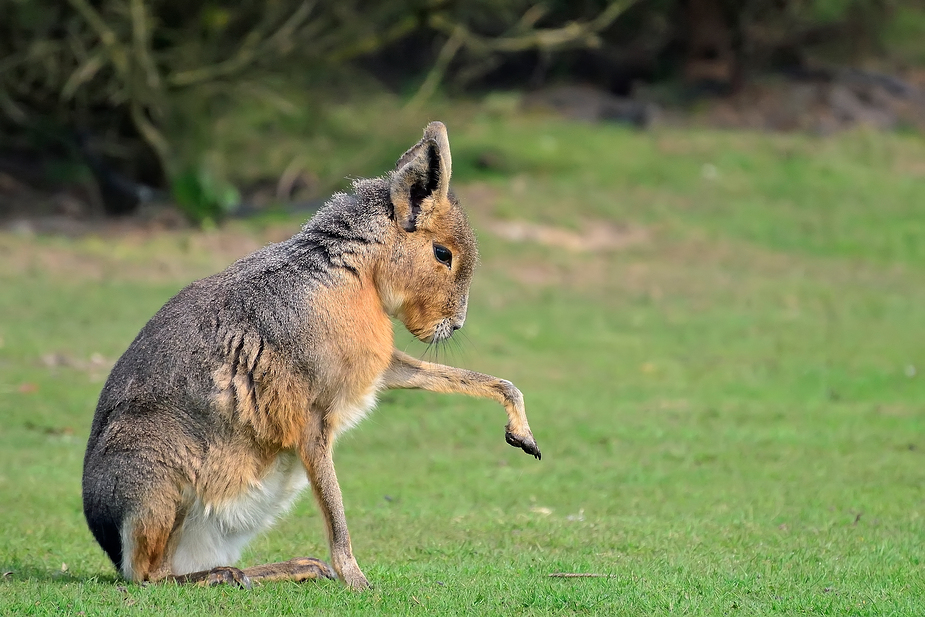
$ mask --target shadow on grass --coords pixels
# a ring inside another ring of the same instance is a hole
[[[119,583],[129,584],[114,572],[95,574],[76,574],[69,571],[64,571],[16,561],[0,563],[0,583],[19,582],[35,582],[65,584],[70,583],[95,583],[107,585]]]

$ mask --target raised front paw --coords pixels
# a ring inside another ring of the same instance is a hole
[[[540,460],[542,455],[531,433],[524,436],[519,436],[509,431],[506,431],[505,436],[506,442],[512,446],[520,448],[525,452],[532,455],[538,460]]]
[[[244,589],[250,590],[252,586],[250,579],[239,568],[220,566],[209,571],[208,576],[205,582],[208,586],[212,586],[226,584],[232,584]]]

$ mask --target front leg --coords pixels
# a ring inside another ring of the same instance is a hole
[[[370,586],[354,558],[343,505],[342,494],[335,473],[332,455],[332,436],[321,413],[314,409],[299,453],[309,476],[310,483],[326,524],[331,552],[331,563],[334,570],[343,582],[355,590],[363,590]]]
[[[511,382],[480,373],[449,366],[420,361],[396,349],[392,353],[391,362],[384,376],[383,387],[388,388],[412,388],[444,393],[457,393],[494,400],[505,407],[509,420],[506,429],[506,440],[510,445],[518,447],[540,459],[541,453],[530,430],[526,415],[522,393]]]

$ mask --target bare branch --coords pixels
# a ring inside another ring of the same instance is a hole
[[[309,16],[317,3],[305,1],[299,7],[285,23],[272,35],[266,40],[266,47],[276,47],[279,52],[285,54],[294,46],[293,37],[298,28],[302,25]]]
[[[25,123],[28,117],[25,111],[13,101],[4,88],[0,84],[0,108],[6,115],[9,118],[15,122],[20,124]]]
[[[406,106],[409,109],[415,109],[432,96],[441,82],[450,63],[464,43],[465,34],[461,27],[457,27],[441,49],[434,65],[419,89]]]
[[[71,5],[78,11],[95,32],[109,53],[111,61],[117,73],[124,78],[128,75],[129,65],[128,55],[115,33],[106,23],[96,10],[85,0],[67,0]]]
[[[187,86],[212,80],[234,74],[249,65],[253,60],[258,46],[262,37],[259,31],[252,31],[245,38],[237,53],[231,58],[213,65],[179,72],[169,75],[167,79],[170,86]]]
[[[150,52],[150,42],[151,34],[147,23],[146,10],[143,0],[131,0],[130,9],[134,53],[146,75],[146,82],[149,89],[157,92],[161,86],[161,81],[159,73]]]
[[[482,54],[495,52],[510,53],[538,49],[550,51],[571,47],[594,47],[600,44],[597,34],[608,27],[624,12],[638,0],[618,0],[608,5],[597,17],[587,22],[571,22],[559,28],[545,28],[533,29],[521,35],[492,38],[473,33],[464,26],[453,23],[440,14],[433,15],[428,22],[430,26],[451,36],[461,27],[464,39],[463,46]],[[541,15],[533,6],[521,19],[519,25],[528,27],[537,21]]]
[[[139,101],[135,100],[130,100],[130,112],[133,123],[146,142],[151,146],[158,158],[163,170],[168,171],[173,168],[172,162],[171,149],[167,140],[163,135],[150,121],[146,116],[145,110]]]
[[[98,52],[93,54],[84,62],[73,71],[64,84],[61,91],[61,97],[65,100],[69,100],[73,98],[79,87],[85,83],[91,80],[104,65],[105,61],[103,52]]]
[[[560,28],[532,28],[545,15],[546,9],[541,5],[536,5],[527,10],[511,31],[524,33],[493,38],[475,34],[461,24],[454,24],[439,13],[431,16],[429,23],[431,27],[448,35],[448,39],[442,48],[434,65],[418,91],[408,104],[408,108],[416,108],[434,93],[442,80],[450,63],[460,49],[466,48],[478,56],[489,57],[497,53],[511,53],[537,49],[545,53],[571,47],[596,47],[600,45],[598,33],[610,26],[616,19],[638,0],[617,0],[609,4],[594,20],[583,22],[571,22]]]
[[[167,78],[171,86],[187,86],[229,76],[239,72],[247,67],[270,48],[274,47],[283,52],[287,51],[287,47],[292,45],[291,38],[296,29],[307,19],[316,3],[306,0],[299,7],[276,32],[268,37],[264,37],[259,26],[250,32],[245,38],[244,42],[233,57],[213,65],[174,73]]]
[[[350,43],[327,55],[327,62],[337,63],[352,59],[359,56],[376,51],[392,41],[399,39],[413,30],[418,25],[418,19],[411,17],[406,17],[384,33],[372,35]]]
[[[521,18],[512,30],[515,31],[528,31],[532,29],[536,23],[548,13],[548,7],[542,4],[538,4],[531,7],[523,14]]]

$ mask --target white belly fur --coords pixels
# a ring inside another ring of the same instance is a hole
[[[283,452],[277,456],[265,477],[249,489],[234,499],[220,504],[205,504],[197,498],[188,512],[180,532],[180,538],[171,562],[171,573],[178,575],[210,569],[217,566],[230,566],[236,563],[244,547],[257,534],[268,529],[275,521],[291,507],[299,493],[309,485],[306,471],[296,452]]]

